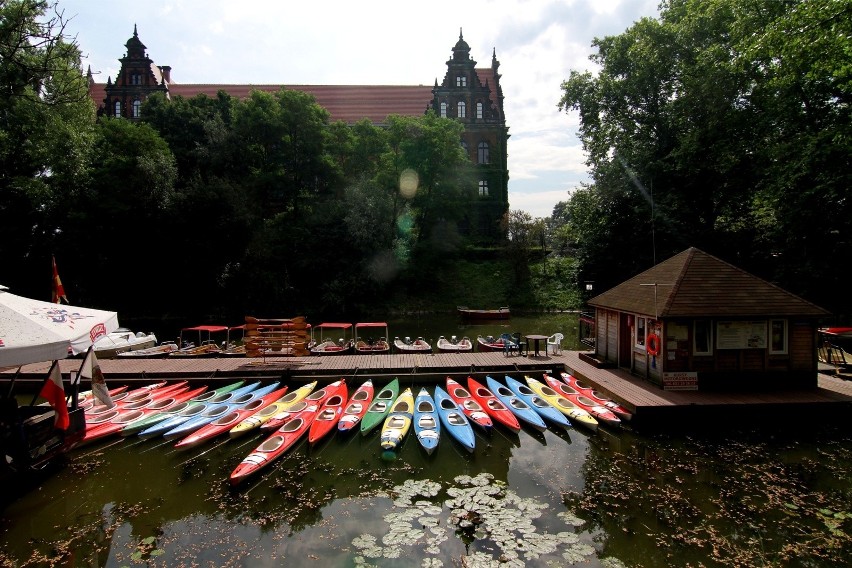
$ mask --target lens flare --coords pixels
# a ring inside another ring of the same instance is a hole
[[[399,188],[400,186],[400,194],[407,199],[412,199],[416,194],[419,183],[419,178],[418,173],[411,169],[405,169],[400,175]]]

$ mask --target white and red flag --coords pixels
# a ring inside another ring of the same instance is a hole
[[[53,408],[55,412],[55,427],[64,430],[68,428],[70,423],[64,388],[58,363],[55,359],[39,394],[43,398],[47,400]]]
[[[67,304],[69,303],[65,293],[64,287],[59,277],[55,257],[52,257],[52,270],[53,274],[52,293],[52,303],[61,303],[62,299]]]
[[[92,348],[90,347],[82,364],[79,375],[84,379],[88,379],[91,384],[91,389],[95,397],[100,403],[108,408],[112,408],[115,404],[112,400],[107,388],[103,374],[98,363],[97,358]]]

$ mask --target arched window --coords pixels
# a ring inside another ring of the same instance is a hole
[[[483,117],[483,106],[482,102],[477,102],[476,105],[476,118],[478,119],[482,119]]]
[[[465,118],[466,116],[466,104],[463,102],[459,102],[457,106],[458,115],[457,113],[458,118]]]
[[[478,145],[478,164],[490,164],[490,157],[489,146],[487,142],[480,142]]]
[[[141,115],[141,101],[137,99],[133,101],[132,106],[132,117],[135,118],[139,118]]]
[[[121,117],[121,102],[117,100],[115,101],[114,110],[114,116],[117,117]]]
[[[486,180],[480,180],[479,183],[478,192],[480,197],[488,197],[489,193],[488,186],[488,181]]]
[[[444,118],[448,117],[447,116],[447,103],[445,102],[441,102],[440,105],[440,116]]]
[[[469,158],[469,148],[467,142],[463,140],[462,139],[460,143],[463,149],[466,156],[467,157]]]

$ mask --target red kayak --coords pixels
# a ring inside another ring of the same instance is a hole
[[[169,396],[150,401],[141,407],[130,409],[116,409],[87,419],[86,430],[81,444],[97,440],[119,432],[129,423],[168,409],[184,402],[204,392],[208,388],[205,386],[190,390],[185,387],[178,393],[173,392],[173,396]]]
[[[461,384],[447,376],[446,383],[448,393],[471,422],[488,431],[492,430],[493,424],[490,416],[483,408]]]
[[[305,407],[294,415],[282,426],[251,453],[242,460],[230,475],[229,481],[232,486],[237,485],[266,466],[279,457],[295,444],[309,429],[319,411],[320,407],[331,394],[327,394],[321,401],[314,400],[309,402],[301,401],[298,405],[305,403]],[[319,389],[328,392],[329,388]]]
[[[372,382],[369,378],[358,388],[349,401],[340,418],[337,423],[338,431],[343,432],[348,432],[352,430],[357,426],[369,407],[374,395],[375,388]]]
[[[485,410],[494,420],[502,424],[514,432],[520,432],[521,426],[515,414],[507,407],[487,388],[469,376],[467,380],[471,395]]]
[[[203,442],[220,435],[230,430],[244,419],[264,409],[284,396],[288,388],[285,386],[253,400],[243,407],[237,408],[227,413],[183,438],[175,444],[175,448],[185,449],[197,446]]]
[[[305,402],[309,406],[315,403],[319,406],[334,393],[329,392],[330,389],[336,389],[339,383],[344,382],[343,380],[339,380],[313,392],[304,398],[302,402]],[[265,423],[261,425],[261,430],[268,431],[275,431],[291,419],[294,414],[292,408],[270,419]]]
[[[562,381],[567,384],[599,404],[606,407],[619,417],[623,421],[630,421],[632,414],[629,410],[618,403],[608,398],[591,387],[583,383],[569,373],[561,372]]]
[[[589,413],[598,421],[613,427],[621,427],[621,421],[615,414],[604,406],[599,404],[572,387],[557,379],[543,373],[543,377],[549,386],[568,400]]]
[[[127,405],[145,400],[150,399],[155,391],[167,386],[167,381],[163,381],[145,386],[124,393],[119,400],[113,400],[114,406],[110,407],[104,405],[98,404],[85,411],[86,417],[110,411],[117,407],[123,407]],[[188,381],[181,381],[185,387]],[[175,383],[173,386],[179,385],[181,383]]]
[[[313,444],[325,436],[335,427],[341,416],[348,397],[348,390],[344,381],[339,381],[339,385],[319,410],[316,417],[311,425],[308,436],[309,443]],[[329,391],[333,385],[329,385]]]
[[[86,411],[97,405],[98,401],[95,397],[92,391],[87,391],[79,395],[78,401],[78,405]],[[128,395],[127,391],[128,387],[127,385],[122,385],[124,386],[117,387],[108,391],[111,399],[114,403]]]

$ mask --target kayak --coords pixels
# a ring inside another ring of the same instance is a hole
[[[310,393],[299,402],[305,402],[309,405],[316,403],[319,407],[328,398],[332,395],[339,385],[341,381],[337,381],[322,388]],[[292,408],[286,408],[271,418],[261,425],[261,430],[269,432],[277,430],[293,416]]]
[[[260,386],[260,382],[256,382],[243,386],[228,392],[222,393],[210,398],[206,401],[191,405],[179,412],[140,431],[138,435],[143,438],[150,438],[159,436],[181,424],[191,419],[204,413],[209,408],[213,406],[226,403],[253,391]]]
[[[435,387],[434,397],[440,421],[444,431],[448,432],[450,436],[458,442],[470,452],[473,452],[475,448],[475,436],[471,425],[466,416],[447,392],[443,390],[439,385]]]
[[[290,392],[283,397],[255,413],[246,417],[229,431],[229,436],[233,438],[237,437],[256,429],[260,427],[275,416],[291,408],[310,394],[317,385],[317,381],[313,381],[295,390]]]
[[[413,419],[413,426],[415,434],[422,448],[430,455],[437,447],[440,437],[440,420],[435,405],[434,400],[425,388],[421,388],[415,400]]]
[[[151,392],[167,384],[166,380],[137,388],[130,391],[126,391],[120,394],[118,400],[112,399],[114,406],[109,406],[101,404],[96,404],[85,410],[85,415],[89,416],[111,411],[117,406],[122,406],[131,403],[138,402],[149,397]]]
[[[154,402],[189,390],[188,381],[182,381],[171,385],[162,387],[152,391],[145,397],[132,402],[123,402],[116,405],[116,408],[120,408],[124,410],[134,410],[148,407]]]
[[[223,434],[231,429],[245,418],[267,407],[285,395],[287,390],[285,386],[254,399],[243,407],[236,408],[217,419],[203,426],[181,440],[174,446],[179,449],[184,449],[194,447],[208,440]]]
[[[543,398],[552,406],[562,413],[574,424],[581,425],[593,431],[597,431],[598,423],[596,419],[588,412],[561,395],[550,387],[539,381],[526,375],[525,379],[530,388],[537,394]]]
[[[340,419],[337,424],[338,431],[343,432],[348,432],[355,429],[358,425],[366,412],[373,399],[374,393],[374,387],[372,381],[368,379],[355,392],[344,410]]]
[[[203,392],[192,398],[186,401],[170,407],[166,410],[145,417],[139,420],[127,424],[119,433],[123,436],[127,436],[136,434],[155,424],[173,416],[191,406],[200,404],[201,402],[225,393],[230,392],[243,385],[245,381],[239,381],[211,391],[204,388]]]
[[[451,378],[447,377],[446,381],[447,391],[450,396],[473,424],[477,425],[487,432],[491,431],[493,424],[490,416],[483,408],[461,384]]]
[[[599,404],[562,381],[550,376],[545,373],[543,376],[547,385],[557,393],[587,412],[599,423],[616,428],[620,427],[622,423],[619,417],[609,409]]]
[[[540,431],[546,430],[547,426],[540,414],[531,407],[506,386],[500,383],[491,377],[487,375],[486,383],[491,391],[505,406],[511,410],[520,422]]]
[[[411,388],[406,388],[393,403],[383,425],[380,440],[380,444],[383,450],[396,450],[401,444],[404,438],[410,429],[413,417],[414,403],[414,398]]]
[[[361,420],[360,431],[362,435],[366,435],[378,426],[384,420],[388,413],[393,402],[397,397],[399,390],[399,381],[395,378],[377,394],[365,413]]]
[[[87,422],[86,430],[81,445],[118,433],[127,425],[150,415],[155,414],[188,400],[204,391],[207,387],[200,387],[191,391],[185,388],[173,392],[174,396],[161,398],[151,401],[147,405],[138,408],[118,410],[114,413],[105,413],[93,418],[91,422]],[[109,415],[109,419],[103,419]]]
[[[87,390],[78,394],[78,406],[84,409],[84,411],[88,410],[97,405],[98,401],[95,397],[93,391]],[[128,385],[123,385],[107,391],[111,399],[114,403],[127,396]]]
[[[328,434],[336,425],[341,416],[348,397],[348,391],[345,381],[341,380],[331,384],[328,388],[333,391],[320,408],[309,430],[308,439],[310,444],[314,444]]]
[[[468,377],[468,385],[471,395],[479,404],[491,417],[495,421],[515,432],[519,432],[521,428],[519,421],[515,414],[486,387],[471,377]]]
[[[626,408],[620,404],[608,398],[601,393],[595,390],[591,387],[581,382],[574,376],[566,372],[562,372],[561,377],[564,382],[599,404],[609,409],[623,421],[630,421],[632,417],[632,413]]]
[[[205,412],[195,416],[163,433],[163,437],[168,440],[173,440],[184,437],[194,432],[204,426],[224,416],[233,410],[243,408],[256,399],[260,398],[271,392],[277,388],[279,383],[275,382],[270,385],[249,392],[239,396],[223,404],[215,404],[209,405]]]
[[[538,394],[531,390],[529,386],[518,381],[507,375],[505,377],[506,383],[510,390],[536,412],[546,421],[566,429],[568,429],[572,426],[567,417]]]
[[[308,397],[297,403],[297,406],[305,405],[302,409],[293,416],[239,463],[229,477],[230,485],[235,486],[268,465],[294,445],[309,429],[324,402],[332,396],[332,389],[324,388],[317,392],[324,392],[319,399],[308,402]]]

